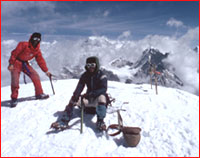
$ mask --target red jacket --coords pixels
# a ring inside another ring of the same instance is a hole
[[[40,50],[40,45],[39,43],[35,49],[30,42],[30,39],[29,42],[19,42],[19,43],[15,49],[11,52],[11,56],[9,60],[9,64],[10,64],[14,65],[16,60],[18,59],[22,61],[26,61],[25,62],[30,60],[34,58],[34,56],[36,60],[41,69],[45,72],[49,71],[48,70],[47,65],[46,67],[46,63],[44,59]]]

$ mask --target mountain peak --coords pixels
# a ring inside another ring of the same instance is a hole
[[[169,53],[165,53],[165,54],[160,52],[158,49],[152,48],[147,48],[149,49],[145,49],[142,54],[141,58],[136,62],[135,67],[136,68],[140,66],[140,65],[144,65],[145,63],[149,63],[153,64],[158,65],[162,62],[162,60],[168,57]]]
[[[135,78],[140,78],[139,81],[142,82],[148,78],[149,78],[149,76],[150,70],[152,65],[155,65],[156,71],[160,72],[162,74],[157,76],[158,77],[158,81],[161,85],[169,87],[176,87],[183,86],[183,83],[177,75],[173,72],[171,72],[170,67],[171,65],[168,63],[163,62],[163,60],[167,58],[169,54],[170,53],[162,53],[157,49],[153,48],[149,48],[149,49],[144,50],[143,54],[139,60],[135,63],[135,68],[139,69],[138,70],[136,74],[135,72]],[[152,76],[155,77],[155,75]]]
[[[153,47],[151,47],[146,49],[143,51],[143,55],[144,54],[148,53],[146,54],[152,54],[161,53],[162,54],[159,50]]]
[[[121,58],[123,57],[118,57],[120,58],[117,58],[111,61],[110,64],[110,65],[115,67],[120,68],[127,66],[131,67],[133,64],[134,63],[129,61],[125,59]]]

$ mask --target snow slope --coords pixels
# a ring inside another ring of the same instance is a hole
[[[76,124],[71,129],[56,133],[52,132],[49,128],[51,123],[57,120],[65,106],[68,102],[76,86],[78,80],[73,79],[69,80],[59,80],[53,84],[57,95],[52,95],[48,100],[39,100],[20,102],[16,108],[11,108],[1,105],[1,157],[32,157],[73,156],[105,156],[109,157],[114,156],[120,157],[129,156],[147,156],[151,157],[156,156],[162,157],[163,156],[192,156],[199,157],[199,98],[192,94],[180,90],[162,87],[158,87],[158,95],[155,94],[155,90],[150,88],[150,85],[141,85],[127,84],[108,81],[108,91],[112,96],[116,98],[116,102],[107,111],[107,115],[105,121],[107,125],[117,123],[117,112],[110,113],[121,108],[127,111],[120,111],[123,118],[123,122],[125,126],[133,126],[141,128],[141,140],[136,148],[128,147],[123,139],[122,134],[114,137],[99,136],[96,132],[95,127],[96,117],[92,115],[85,115],[83,130],[83,134],[80,134],[80,122],[78,117],[74,118],[71,122]],[[32,84],[22,85],[20,87],[20,92],[19,97],[34,96],[34,89]],[[1,101],[8,100],[10,96],[10,87],[1,87]],[[51,86],[49,81],[42,82],[45,93],[52,94]],[[80,115],[79,109],[74,109],[74,116]],[[125,102],[128,104],[123,104]]]

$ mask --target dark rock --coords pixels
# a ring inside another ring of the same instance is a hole
[[[104,68],[100,69],[102,70],[105,75],[106,75],[108,80],[113,81],[118,81],[119,83],[120,80],[118,76],[111,71],[107,70]]]

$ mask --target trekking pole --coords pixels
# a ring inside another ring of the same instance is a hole
[[[155,86],[156,94],[158,94],[157,83],[157,74],[155,77]]]
[[[52,73],[49,78],[50,80],[51,85],[54,96],[55,94],[55,93],[52,81]]]
[[[155,66],[154,64],[154,68],[155,82],[155,86],[156,94],[158,94],[158,75],[161,75],[161,72],[157,71],[156,70]]]
[[[150,73],[149,71],[150,75],[150,80],[151,88],[152,90],[152,72],[153,74],[152,68],[151,59],[151,55],[149,55],[149,60],[148,60],[150,67]]]
[[[150,78],[151,90],[152,88],[152,67],[150,67]]]
[[[156,69],[156,65],[154,63],[153,68],[153,72],[155,79],[154,78],[155,85],[155,89],[157,95],[157,78]]]
[[[82,135],[83,131],[83,127],[84,113],[84,109],[83,96],[81,96],[81,128],[80,132]]]

